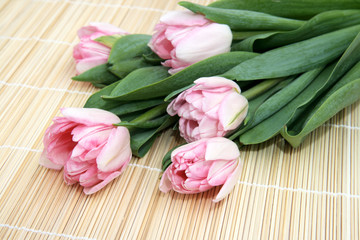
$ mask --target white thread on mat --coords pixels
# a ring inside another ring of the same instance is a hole
[[[275,185],[268,185],[253,183],[246,182],[242,181],[238,181],[238,184],[240,184],[249,186],[265,188],[269,189],[270,188],[283,191],[300,192],[305,193],[309,193],[321,195],[328,195],[336,197],[341,196],[347,197],[350,198],[360,198],[360,195],[349,194],[345,193],[339,193],[323,191],[311,190],[300,188],[294,188],[282,187]]]
[[[141,165],[133,163],[130,163],[129,166],[142,168],[147,169],[153,171],[162,172],[162,170],[157,168],[152,168],[148,166]]]
[[[120,4],[112,3],[95,3],[87,1],[71,0],[34,0],[32,1],[39,2],[48,2],[53,3],[62,2],[66,2],[72,4],[83,5],[99,7],[101,7],[99,6],[105,7],[126,8],[131,9],[141,10],[158,12],[164,13],[169,11],[167,10],[166,10],[155,8],[151,8],[136,6],[132,6]]]
[[[63,44],[71,46],[75,45],[75,43],[68,42],[64,41],[55,40],[51,39],[43,39],[39,37],[34,36],[34,37],[23,38],[21,37],[3,36],[0,36],[0,39],[16,40],[19,41],[29,41],[33,40],[41,42],[46,42],[59,44]]]
[[[26,147],[21,147],[6,145],[2,145],[1,144],[0,149],[4,149],[8,148],[18,150],[23,150],[33,152],[42,152],[42,150],[28,148]]]
[[[345,193],[338,193],[323,191],[311,190],[300,188],[293,188],[283,187],[275,185],[268,185],[253,183],[246,182],[242,181],[238,181],[238,185],[239,184],[250,186],[266,188],[271,188],[283,191],[299,192],[316,194],[321,195],[328,195],[336,197],[341,196],[347,197],[350,198],[360,198],[360,195],[349,194]],[[2,145],[0,148],[6,148],[24,150],[37,152],[41,152],[41,150],[33,149],[29,148],[12,146],[8,145]],[[133,163],[130,163],[129,166],[143,168],[152,171],[162,172],[162,170],[157,168],[153,168],[148,166],[141,165]]]
[[[0,227],[4,227],[6,228],[18,230],[30,232],[35,233],[43,234],[52,236],[63,237],[71,239],[84,240],[97,240],[93,238],[81,237],[65,234],[56,233],[43,231],[29,228],[23,227],[14,226],[6,224],[1,224],[0,222]]]
[[[0,85],[1,84],[8,86],[22,87],[27,88],[38,90],[46,90],[53,91],[64,92],[74,94],[90,95],[93,93],[89,92],[83,92],[74,90],[62,89],[55,88],[43,87],[37,87],[25,84],[17,83],[9,83],[4,81],[0,81]]]
[[[323,126],[332,127],[343,128],[347,128],[353,130],[360,130],[360,127],[352,126],[345,125],[341,124],[326,124]]]

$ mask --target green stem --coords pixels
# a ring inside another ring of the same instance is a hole
[[[256,35],[270,33],[275,31],[247,31],[237,32],[233,31],[232,34],[233,36],[233,40],[243,40],[249,37],[255,36]]]
[[[153,108],[136,118],[129,122],[132,123],[142,123],[155,118],[156,117],[160,116],[167,111],[166,110],[166,109],[169,103],[163,103]]]
[[[149,129],[157,127],[164,123],[170,116],[166,114],[160,117],[143,122],[134,123],[132,122],[121,122],[118,124],[117,124],[118,126],[133,127],[145,129]]]
[[[161,118],[154,120],[153,119],[162,115],[166,112],[166,109],[169,103],[164,103],[159,105],[149,110],[138,117],[134,119],[129,122],[121,122],[117,124],[113,124],[116,126],[125,126],[130,132],[134,130],[137,130],[138,128],[137,124],[141,123],[140,124],[141,128],[149,128],[159,126],[163,123],[162,118]]]
[[[274,86],[279,83],[279,82],[285,80],[282,78],[275,78],[277,79],[273,79],[265,80],[262,82],[244,92],[242,92],[242,94],[248,101],[260,95],[261,94]]]

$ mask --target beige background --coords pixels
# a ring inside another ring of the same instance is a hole
[[[211,200],[220,188],[198,195],[163,194],[158,189],[162,156],[181,139],[169,130],[158,138],[152,150],[142,159],[133,158],[125,173],[99,192],[91,196],[85,196],[79,186],[67,186],[63,181],[62,173],[40,167],[38,161],[43,147],[42,138],[45,130],[51,123],[53,117],[59,115],[60,107],[81,107],[92,92],[97,91],[90,84],[74,82],[69,79],[76,74],[71,49],[78,41],[75,30],[92,21],[109,22],[133,33],[151,33],[160,16],[170,10],[179,9],[175,0],[27,0],[0,0],[0,188],[0,239],[173,239],[237,239],[330,238],[359,239],[360,169],[360,106],[358,102],[346,108],[309,136],[300,148],[293,149],[278,137],[264,144],[243,148],[240,154],[245,163],[241,178],[230,196],[216,205]],[[195,2],[206,5],[211,1],[200,0]]]

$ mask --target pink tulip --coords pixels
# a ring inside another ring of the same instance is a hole
[[[224,136],[229,132],[237,128],[244,119],[247,113],[248,106],[248,102],[246,98],[240,94],[240,88],[235,82],[221,77],[203,77],[205,78],[200,78],[194,82],[196,85],[184,91],[175,99],[170,103],[167,109],[168,114],[173,116],[177,114],[180,117],[179,124],[180,135],[188,142],[196,141],[203,138],[220,137]]]
[[[110,35],[124,35],[128,33],[123,30],[116,27],[110,24],[104,23],[90,23],[90,25],[82,28],[78,30],[78,35],[80,39],[80,43],[74,47],[73,56],[76,62],[76,70],[78,74],[80,74],[96,66],[106,63],[108,59],[110,52],[110,48],[98,42],[94,41],[98,37]]]
[[[202,139],[179,147],[172,152],[171,157],[172,164],[167,168],[162,177],[159,187],[161,191],[166,193],[172,189],[177,192],[187,194],[197,193],[206,191],[216,186],[223,185],[217,196],[213,201],[218,202],[227,196],[233,188],[240,176],[242,168],[242,163],[239,151],[235,143],[228,139],[221,137],[215,137],[217,138]]]
[[[214,23],[207,19],[202,15],[193,13],[189,11],[172,11],[160,18],[160,23],[155,26],[155,33],[150,41],[149,46],[158,56],[167,60],[162,64],[167,67],[171,67],[168,73],[173,74],[181,70],[190,65],[207,58],[222,53],[229,52],[232,39],[232,34],[230,29],[227,25]]]
[[[100,109],[82,108],[64,108],[60,110],[64,116],[54,118],[54,123],[46,130],[44,138],[44,150],[40,160],[40,164],[48,168],[59,170],[64,166],[64,179],[67,184],[73,184],[78,182],[84,189],[85,194],[91,194],[98,191],[124,171],[132,156],[130,145],[130,137],[128,129],[124,127],[117,127],[112,125],[120,122],[120,119],[112,113]]]

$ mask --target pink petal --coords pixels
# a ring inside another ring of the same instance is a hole
[[[128,164],[132,156],[130,145],[130,135],[128,129],[124,127],[117,127],[111,131],[108,142],[104,147],[97,158],[97,163],[99,171],[107,172],[119,170]]]
[[[71,185],[79,182],[80,175],[68,175],[64,170],[64,180],[66,184]]]
[[[159,188],[162,192],[166,193],[172,189],[172,185],[170,180],[168,176],[168,172],[170,171],[170,167],[172,166],[169,166],[165,171],[162,176],[160,182]]]
[[[90,150],[99,146],[102,145],[107,142],[110,134],[114,128],[110,128],[110,129],[94,133],[90,135],[83,137],[78,143],[78,145],[80,145],[85,148],[85,149]]]
[[[230,89],[234,88],[239,93],[240,93],[240,89],[239,87],[234,81],[221,77],[213,76],[215,77],[203,77],[198,79],[193,82],[198,85],[198,84],[201,85],[201,89],[216,89],[224,87],[226,87]]]
[[[61,164],[56,164],[49,160],[46,156],[46,151],[44,150],[41,155],[39,160],[39,164],[44,167],[56,170],[58,170],[62,169],[63,165]]]
[[[91,187],[97,184],[102,181],[97,177],[97,172],[96,165],[94,165],[94,167],[89,168],[86,172],[80,175],[79,182],[81,186],[86,187]]]
[[[208,176],[209,170],[212,165],[210,162],[202,161],[200,161],[193,164],[186,169],[185,173],[188,178],[197,179],[204,179]]]
[[[107,23],[99,22],[90,22],[90,24],[89,25],[93,27],[98,31],[108,35],[121,34],[129,34],[128,32],[111,24]]]
[[[184,69],[186,67],[179,67],[177,68],[172,68],[168,70],[169,74],[172,75],[173,75],[180,71]],[[170,66],[172,65],[168,66],[168,67],[172,67]]]
[[[104,180],[98,184],[94,186],[90,187],[85,187],[83,191],[84,191],[85,194],[89,195],[94,193],[100,190],[104,187],[110,182],[121,174],[121,172],[118,172],[116,171],[111,174]]]
[[[187,37],[183,39],[176,47],[176,55],[177,59],[183,62],[190,63],[194,63],[212,56],[222,53],[229,52],[232,39],[232,34],[230,29],[227,25],[221,24],[213,23],[208,25],[200,27],[195,28],[190,32],[189,32]]]
[[[174,150],[171,155],[171,159],[175,158],[177,156],[185,153],[189,151],[191,151],[197,149],[197,151],[205,150],[205,145],[203,144],[206,140],[204,139],[203,139],[190,143],[186,144],[179,147]],[[198,146],[200,146],[199,150],[198,147]]]
[[[194,141],[199,139],[198,132],[197,133],[197,128],[199,127],[197,122],[196,121],[188,120],[186,123],[185,132],[182,134],[186,136],[185,139],[189,142]]]
[[[206,113],[214,108],[218,109],[217,108],[222,101],[226,95],[226,93],[212,93],[205,91],[203,91],[203,97],[202,101],[203,101],[202,107],[202,111]],[[217,115],[216,113],[215,115]]]
[[[74,50],[73,55],[76,60],[78,60],[86,58],[97,57],[101,57],[108,58],[110,53],[110,48],[95,41],[89,40],[85,41],[83,41],[78,44],[74,47]]]
[[[235,92],[233,92],[225,97],[219,109],[219,118],[220,122],[222,125],[224,130],[229,131],[227,130],[232,130],[237,128],[245,118],[247,113],[248,107],[248,103],[247,99],[243,96]]]
[[[187,27],[176,25],[172,26],[167,26],[167,27],[165,31],[165,36],[171,43],[173,47],[173,49],[176,48],[179,43],[180,41],[181,43],[182,39],[186,38],[188,33],[191,32],[194,27],[193,26]],[[176,52],[177,51],[170,51],[171,56],[172,54],[171,58],[175,58]]]
[[[69,134],[59,134],[59,136],[55,136],[47,146],[44,143],[46,149],[47,157],[50,160],[54,163],[60,165],[64,165],[71,155],[71,153],[76,143],[72,142]]]
[[[119,123],[120,119],[114,114],[110,112],[104,110],[93,108],[62,108],[61,111],[64,116],[71,121],[89,126],[103,125],[107,125],[110,126],[113,124]]]
[[[232,141],[226,138],[220,137],[214,137],[216,138],[212,138],[207,141],[207,145],[205,157],[206,161],[223,160],[232,160],[237,159],[240,155],[240,154],[239,150],[236,144]]]
[[[199,191],[199,189],[201,184],[201,180],[197,179],[186,179],[184,183],[183,182],[182,187],[188,191],[190,191],[192,193],[198,193]]]
[[[213,188],[213,186],[208,184],[207,180],[205,178],[201,183],[200,188],[199,186],[199,191],[202,192],[207,191],[212,188]]]
[[[72,152],[71,153],[71,158],[76,158],[82,155],[87,153],[87,149],[84,147],[78,144],[74,147],[74,148]],[[82,161],[84,160],[79,160]]]
[[[66,173],[70,175],[76,175],[80,174],[84,172],[92,165],[87,162],[83,162],[67,161],[66,165]]]
[[[218,186],[224,184],[226,180],[232,173],[235,169],[237,165],[237,161],[236,160],[230,161],[223,160],[219,160],[217,161],[212,161],[213,163],[210,169],[209,168],[209,173],[207,179],[208,183],[213,186]]]
[[[164,15],[160,18],[160,22],[165,23],[169,25],[179,25],[186,26],[203,25],[209,23],[210,21],[206,19],[203,15],[197,14],[194,13],[188,10],[184,10],[182,11],[171,11]]]
[[[78,30],[78,34],[79,38],[90,35],[96,32],[100,32],[104,34],[105,35],[126,34],[128,34],[127,32],[113,25],[106,23],[96,22],[92,22],[88,25],[90,26],[85,26],[83,27]]]
[[[104,143],[95,148],[94,148],[87,152],[85,156],[84,155],[84,160],[87,161],[94,159],[96,160],[97,156],[99,155],[106,143],[104,141]]]
[[[199,126],[200,139],[201,138],[209,138],[217,136],[218,128],[217,130],[217,125],[218,121],[207,116],[206,116],[200,121]]]
[[[190,113],[189,115],[190,110],[191,112],[190,105],[186,103],[184,104],[178,109],[177,114],[178,116],[183,117],[187,119],[189,119]]]
[[[195,87],[192,87],[190,88],[186,90],[185,90],[188,94],[184,97],[187,102],[193,105],[194,105],[193,103],[197,101],[202,99],[203,98],[203,94],[199,91],[197,91],[193,88]]]
[[[226,181],[224,185],[223,185],[215,199],[213,199],[213,202],[218,202],[227,196],[231,191],[234,187],[238,180],[241,174],[242,168],[242,161],[239,157],[238,162],[238,164],[235,170],[229,177]]]
[[[168,105],[167,110],[168,114],[172,116],[176,115],[178,110],[185,103],[184,97],[186,93],[186,90],[179,95]]]
[[[200,120],[204,117],[204,113],[196,109],[191,111],[190,112],[189,119],[191,120],[198,121],[202,121]]]
[[[157,30],[158,30],[152,37],[148,45],[158,56],[164,59],[168,59],[171,58],[170,53],[173,49],[174,48],[171,42],[166,38],[165,33],[167,26],[163,24],[158,24],[157,26]]]
[[[110,130],[114,127],[112,126],[108,126],[100,125],[94,126],[78,125],[72,130],[71,134],[73,135],[72,140],[75,142],[79,142],[81,139],[94,134],[108,130]]]
[[[106,63],[108,58],[106,57],[97,56],[97,57],[88,58],[79,60],[76,65],[76,70],[78,74],[80,74],[90,69],[99,65],[104,64]]]

